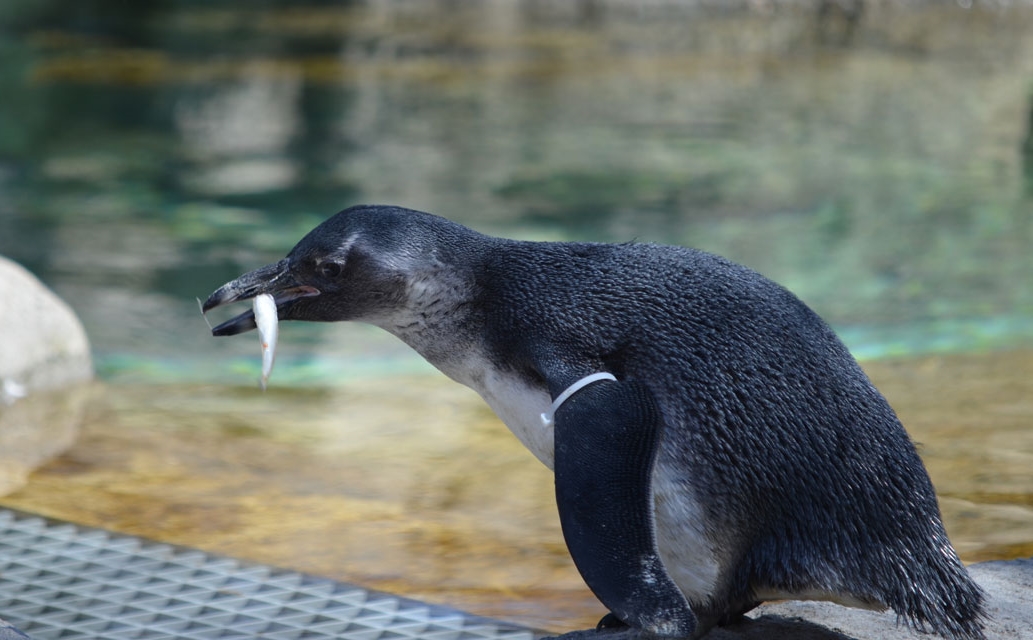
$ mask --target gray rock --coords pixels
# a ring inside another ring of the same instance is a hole
[[[0,392],[9,404],[28,392],[53,389],[89,379],[92,375],[92,364],[87,337],[81,324],[73,311],[34,276],[18,264],[0,256],[0,335],[4,335],[0,344]]]
[[[30,637],[9,623],[1,619],[0,620],[0,640],[30,640]]]
[[[897,623],[896,616],[890,612],[875,612],[848,608],[825,602],[803,602],[791,601],[763,605],[749,614],[750,619],[740,624],[716,629],[706,636],[708,640],[931,640],[937,636],[917,633]],[[1008,561],[987,562],[969,566],[971,576],[987,591],[989,620],[986,626],[987,640],[1033,640],[1033,558]],[[652,636],[631,630],[605,631],[580,631],[557,636],[555,640],[651,640]]]
[[[0,256],[0,401],[0,496],[18,488],[32,469],[65,449],[73,442],[82,417],[88,393],[87,383],[93,374],[89,345],[84,329],[73,311],[35,277],[19,265]]]

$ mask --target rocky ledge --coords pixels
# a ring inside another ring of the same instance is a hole
[[[708,640],[933,640],[939,636],[918,633],[898,624],[895,614],[858,610],[823,602],[797,602],[793,601],[763,605],[749,614],[749,619],[741,624],[716,629],[704,637]],[[987,640],[1033,640],[1033,558],[1008,561],[985,562],[969,566],[971,576],[987,591],[989,620],[986,626]],[[567,633],[551,640],[648,640],[651,636],[630,630],[590,631]]]

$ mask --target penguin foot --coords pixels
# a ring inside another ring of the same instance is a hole
[[[596,627],[596,631],[627,628],[630,626],[622,621],[614,614],[611,612],[601,618]]]
[[[540,640],[689,640],[685,637],[659,636],[644,630],[634,628],[621,622],[614,615],[613,619],[617,621],[617,625],[609,627],[598,627],[594,629],[589,629],[570,632],[557,636],[544,637]],[[610,616],[606,616],[604,621]]]
[[[726,614],[719,619],[716,626],[723,626],[734,625],[743,622],[745,618],[745,614],[762,604],[759,600],[748,604],[736,612]]]

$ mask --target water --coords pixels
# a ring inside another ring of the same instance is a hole
[[[305,434],[294,415],[328,407],[308,394],[355,399],[355,390],[404,379],[434,380],[430,368],[390,336],[363,326],[283,325],[272,394],[252,393],[260,367],[257,338],[211,339],[194,301],[242,272],[278,259],[312,226],[350,203],[385,202],[436,212],[489,233],[532,239],[641,240],[697,246],[745,263],[789,287],[834,325],[922,442],[956,542],[969,559],[1029,555],[1033,535],[1029,382],[1033,319],[1033,11],[1030,6],[868,6],[857,22],[778,2],[752,12],[681,3],[580,2],[557,7],[542,3],[251,3],[245,8],[230,2],[125,3],[97,0],[76,3],[8,1],[0,16],[0,252],[25,264],[67,300],[84,320],[108,397],[136,399],[125,427],[179,435],[192,420],[224,435],[230,452],[258,417],[241,418],[244,404],[281,416],[264,433]],[[435,529],[430,516],[422,527],[398,521],[425,544],[406,557],[410,569],[419,555],[454,560],[480,537]],[[497,603],[507,584],[522,595],[544,582],[565,582],[549,570],[519,582],[512,562],[488,599],[460,580],[448,597]],[[553,523],[535,529],[525,554],[563,564]],[[474,522],[487,506],[437,497],[417,500],[447,517]],[[405,452],[410,483],[464,448],[421,455],[428,445]],[[126,418],[126,406],[109,398],[87,428],[87,435]],[[189,544],[222,544],[216,532],[184,526],[168,533]],[[139,408],[205,396],[203,409],[152,413]],[[423,412],[439,400],[447,387],[428,382],[426,400],[405,396]],[[335,467],[363,468],[378,457],[351,450]],[[310,442],[336,442],[343,435],[321,426]],[[482,480],[464,474],[449,486],[461,493]],[[548,622],[551,594],[531,606]],[[69,476],[67,460],[40,475]],[[421,583],[445,583],[443,566]],[[388,508],[371,522],[403,518]],[[144,483],[129,469],[117,482]],[[405,575],[379,585],[404,589]]]
[[[871,14],[848,45],[823,44],[813,19],[787,8],[766,29],[757,17],[680,12],[634,15],[619,3],[582,16],[522,3],[436,12],[435,4],[237,8],[230,4],[176,3],[126,11],[120,3],[94,2],[69,15],[46,3],[8,6],[0,109],[0,251],[28,265],[72,303],[87,324],[103,376],[125,379],[218,380],[244,365],[253,344],[207,340],[193,300],[243,271],[279,258],[316,222],[351,203],[388,202],[434,211],[492,233],[534,238],[662,241],[702,247],[745,263],[788,285],[832,322],[863,357],[1029,345],[1033,335],[1033,289],[1023,285],[1033,272],[1028,140],[1033,70],[1027,10],[1004,13],[950,9]],[[278,382],[332,380],[383,368],[419,366],[388,339],[360,330],[308,326],[284,344]]]

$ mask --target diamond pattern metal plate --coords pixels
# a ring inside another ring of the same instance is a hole
[[[365,640],[533,640],[534,632],[447,608],[367,590],[356,586],[207,553],[0,509],[0,616],[36,640],[67,639],[118,640],[312,639]]]

